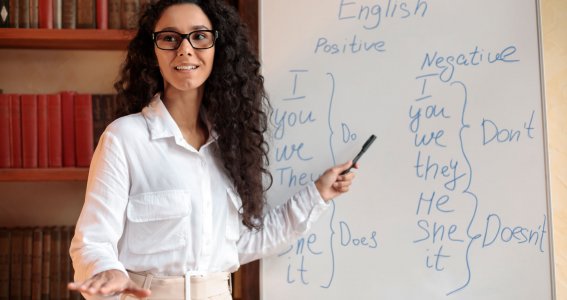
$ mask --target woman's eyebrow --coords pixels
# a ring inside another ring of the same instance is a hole
[[[196,25],[191,27],[191,31],[198,30],[206,30],[210,29],[206,26],[204,25]],[[173,31],[177,32],[182,33],[179,29],[180,28],[174,27],[165,27],[158,31]]]

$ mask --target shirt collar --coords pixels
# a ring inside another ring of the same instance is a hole
[[[156,94],[147,106],[142,109],[142,114],[146,121],[150,134],[150,138],[153,140],[162,138],[175,137],[177,141],[178,139],[184,139],[178,126],[166,108],[159,94]],[[204,144],[208,144],[218,139],[218,134],[211,129],[211,125],[206,118],[205,114],[202,109],[200,113],[205,122],[205,123],[209,131],[209,140]]]

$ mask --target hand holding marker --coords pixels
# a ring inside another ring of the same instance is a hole
[[[376,138],[376,136],[372,134],[368,139],[363,145],[361,150],[360,151],[355,157],[353,160],[352,164],[347,170],[343,171],[340,175],[343,175],[349,173],[351,168],[354,167],[354,166],[360,158],[366,151],[369,148]]]

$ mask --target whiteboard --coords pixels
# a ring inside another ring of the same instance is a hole
[[[262,71],[273,109],[270,119],[271,167],[274,183],[268,194],[270,205],[278,205],[330,166],[353,158],[370,135],[375,134],[377,139],[361,160],[351,192],[336,199],[310,232],[261,262],[261,297],[266,300],[301,299],[555,299],[542,66],[539,29],[539,2],[532,0],[265,0],[260,3],[260,28]]]

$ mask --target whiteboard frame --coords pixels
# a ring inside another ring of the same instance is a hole
[[[538,48],[539,53],[540,91],[541,96],[542,118],[543,151],[545,166],[545,171],[547,212],[549,220],[548,233],[549,237],[548,241],[548,245],[550,260],[550,273],[551,295],[553,300],[556,300],[555,262],[553,235],[553,216],[550,179],[550,172],[549,147],[547,123],[547,112],[546,101],[544,69],[543,42],[541,8],[541,0],[535,0],[536,8]]]

